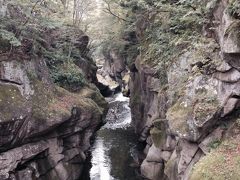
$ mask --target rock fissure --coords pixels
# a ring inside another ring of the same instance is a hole
[[[22,86],[24,84],[17,82],[5,79],[0,79],[0,83],[4,83],[11,84],[19,86]]]

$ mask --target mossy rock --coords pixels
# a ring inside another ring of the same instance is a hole
[[[230,45],[235,46],[238,48],[240,47],[240,29],[239,31],[240,25],[240,21],[238,20],[236,21],[234,21],[227,29],[224,35],[224,36],[226,40],[231,39],[234,43],[235,44],[230,44]],[[229,44],[225,44],[227,45],[229,46]],[[228,46],[227,50],[229,48]]]
[[[92,99],[101,109],[102,112],[106,113],[106,112],[108,108],[108,104],[105,100],[103,96],[102,96],[98,90],[90,89],[89,87],[85,87],[81,89],[78,94],[81,96],[83,96],[83,97]]]
[[[187,121],[189,120],[192,115],[193,108],[191,106],[187,105],[185,105],[179,101],[177,103],[168,110],[166,116],[167,114],[167,119],[169,123],[170,129],[174,131],[174,132],[178,132],[184,134],[188,132],[188,125]]]
[[[26,100],[21,94],[21,93],[17,87],[13,85],[9,85],[5,84],[4,85],[0,85],[0,122],[7,121],[9,121],[16,118],[20,118],[18,117],[25,114],[23,113],[26,112],[26,105],[27,101]]]
[[[60,121],[68,119],[72,116],[72,108],[77,107],[85,112],[90,112],[96,116],[103,114],[103,112],[106,108],[107,104],[101,94],[90,89],[87,91],[88,96],[84,96],[80,94],[71,93],[64,89],[56,86],[50,85],[41,81],[36,78],[31,78],[31,85],[34,91],[33,95],[27,98],[23,97],[17,86],[12,85],[4,84],[0,86],[0,109],[1,107],[0,116],[0,122],[9,121],[23,118],[27,115],[31,115],[34,120],[40,120],[44,122],[49,121],[54,119]]]
[[[167,120],[165,119],[155,119],[153,122],[154,127],[155,127],[160,130],[164,130],[165,129],[164,124],[164,122]]]
[[[195,124],[200,127],[212,117],[220,108],[220,103],[218,99],[217,94],[213,92],[215,91],[217,92],[215,88],[209,89],[203,88],[199,88],[201,89],[196,90],[196,94],[195,99],[197,102],[194,106],[194,110],[193,113]]]
[[[53,87],[49,87],[41,81],[35,80],[33,84],[35,93],[32,97],[32,109],[33,117],[37,119],[41,119],[46,120],[59,118],[57,119],[67,119],[71,117],[72,113],[72,109],[75,107],[94,113],[95,111],[97,115],[102,113],[102,109],[92,100],[79,94],[71,93],[68,91],[62,88],[57,86]]]
[[[71,111],[73,107],[77,107],[87,112],[90,112],[95,115],[98,115],[103,113],[101,108],[96,104],[97,103],[90,98],[86,97],[76,93],[72,93],[62,88],[57,86],[55,92],[57,96],[56,95],[55,100],[62,106],[62,110]],[[56,106],[55,103],[50,103],[55,106]],[[54,108],[58,109],[57,107]]]
[[[195,121],[198,126],[201,126],[213,116],[217,111],[219,107],[218,104],[206,102],[203,102],[196,104],[194,108],[194,117]]]
[[[219,148],[213,150],[199,161],[194,167],[194,168],[190,177],[190,180],[238,180],[240,176],[240,153],[239,148],[240,146],[239,141],[240,143],[239,138],[234,138],[226,140],[218,147]]]
[[[0,50],[4,52],[9,51],[11,47],[11,45],[8,40],[4,39],[3,40],[0,36]]]
[[[36,79],[34,79],[34,82],[32,79],[32,87],[33,85],[34,93],[32,97],[31,96],[32,109],[32,113],[34,118],[39,119],[47,119],[51,118],[56,115],[57,112],[52,112],[52,109],[49,107],[53,104],[56,104],[55,93],[54,95],[53,88],[51,87],[49,87],[44,83],[43,82]],[[67,115],[71,115],[71,111],[69,112],[65,111],[63,114]],[[61,110],[61,108],[59,108],[58,111],[59,113]]]
[[[167,136],[165,132],[158,129],[159,128],[153,127],[155,128],[151,129],[150,133],[154,144],[157,148],[159,148],[163,146],[164,146],[164,145],[166,141]]]

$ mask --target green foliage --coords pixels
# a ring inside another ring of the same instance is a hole
[[[230,15],[238,19],[240,18],[240,1],[238,0],[230,0],[230,2],[228,6],[228,11]]]
[[[138,33],[138,38],[139,42],[131,44],[131,42],[124,47],[126,48],[118,48],[125,50],[122,52],[127,60],[128,64],[130,64],[135,61],[137,55],[141,53],[141,60],[148,65],[152,67],[156,70],[158,76],[161,80],[162,85],[167,83],[167,68],[183,53],[188,50],[194,49],[196,44],[200,43],[202,36],[202,28],[204,24],[208,23],[208,15],[207,4],[211,2],[199,0],[181,0],[177,1],[159,0],[121,0],[119,4],[123,9],[127,10],[127,14],[125,18],[130,21],[122,24],[124,30],[118,29],[119,39],[124,39],[123,31],[129,28]],[[212,4],[210,8],[216,4],[218,0],[211,0]],[[114,43],[123,44],[119,41],[114,41]],[[120,30],[123,33],[119,33]],[[132,19],[133,23],[131,23]]]
[[[212,142],[208,145],[211,149],[216,149],[218,146],[219,148],[219,146],[222,142],[220,140],[216,140]]]
[[[193,43],[191,42],[197,41],[200,35],[202,26],[205,20],[204,15],[203,9],[199,6],[189,1],[179,1],[178,4],[172,4],[168,3],[162,4],[158,4],[156,6],[166,10],[163,12],[158,12],[154,19],[155,19],[146,30],[144,39],[147,39],[148,41],[143,43],[142,45],[146,55],[145,59],[152,62],[154,65],[158,63],[163,64],[163,60],[167,65],[177,56],[185,49],[189,47]],[[200,8],[198,8],[195,10],[193,9],[193,5]]]
[[[8,43],[12,46],[17,47],[21,46],[21,43],[18,38],[16,38],[15,34],[6,30],[2,29],[0,29],[0,33],[1,41],[8,41]]]
[[[44,27],[48,29],[52,29],[61,28],[59,27],[63,26],[63,22],[54,20],[47,18],[41,17],[43,18],[39,18],[40,24],[40,26]]]
[[[64,62],[63,66],[57,67],[56,68],[52,70],[52,76],[54,80],[55,83],[64,88],[70,90],[74,91],[78,90],[86,84],[86,81],[81,71],[73,62],[69,61],[65,63]]]
[[[16,47],[24,52],[24,54],[33,57],[44,58],[48,66],[50,74],[56,84],[69,90],[77,90],[84,86],[87,82],[80,67],[76,66],[74,62],[82,59],[82,56],[87,56],[87,47],[81,48],[81,43],[79,39],[83,34],[83,32],[77,28],[68,24],[65,24],[63,14],[63,7],[60,0],[47,0],[43,1],[31,0],[13,0],[8,2],[8,6],[12,8],[9,11],[10,16],[1,17],[0,32],[1,51],[7,50],[11,53],[17,53],[14,51]]]
[[[214,149],[208,154],[204,157],[200,159],[200,161],[196,163],[194,167],[191,175],[189,179],[192,180],[225,180],[230,179],[235,180],[239,179],[240,173],[240,165],[239,144],[239,137],[235,137],[233,138],[227,139],[222,142],[221,145],[217,146],[216,149]]]
[[[68,54],[63,52],[62,50],[57,50],[53,52],[47,51],[47,49],[44,53],[44,57],[46,58],[46,61],[50,71],[50,74],[56,84],[60,85],[59,86],[69,90],[75,91],[78,90],[86,84],[87,82],[84,76],[83,77],[83,73],[79,67],[75,65],[74,60],[75,62],[74,58],[68,56]]]

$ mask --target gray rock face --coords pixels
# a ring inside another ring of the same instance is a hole
[[[42,57],[31,58],[31,54],[26,54],[20,61],[18,54],[13,54],[7,58],[1,53],[0,58],[0,134],[0,180],[29,180],[33,179],[46,180],[51,180],[55,179],[64,180],[74,180],[79,179],[89,149],[91,144],[91,139],[98,128],[102,123],[103,117],[106,113],[107,107],[107,103],[95,86],[90,86],[82,87],[81,91],[72,93],[62,88],[55,86],[51,81],[45,61]],[[94,79],[94,70],[94,65],[91,73],[93,77],[88,79]],[[88,68],[91,68],[91,62]]]
[[[41,77],[41,82],[35,72],[39,72],[35,68],[39,65],[35,61],[24,61],[20,62],[12,60],[13,61],[0,61],[1,70],[0,83],[1,94],[0,92],[0,105],[1,109],[0,116],[0,179],[14,179],[18,180],[31,179],[59,179],[63,180],[79,178],[86,158],[86,153],[90,146],[90,140],[97,128],[102,122],[102,117],[105,112],[106,103],[98,91],[86,90],[95,95],[91,95],[82,92],[74,94],[58,87],[53,86],[46,75],[40,73]],[[40,72],[46,70],[46,66],[41,66]],[[29,78],[29,70],[33,73]],[[93,97],[99,97],[98,102]]]
[[[28,36],[22,41],[22,45],[16,48],[12,48],[6,54],[6,45],[1,38],[0,71],[0,175],[0,180],[76,180],[80,178],[85,161],[87,157],[87,152],[91,145],[91,140],[99,126],[103,123],[103,118],[106,113],[108,104],[102,96],[97,88],[92,83],[96,83],[96,73],[97,69],[92,59],[86,55],[89,37],[85,35],[79,30],[74,33],[75,36],[74,48],[78,49],[75,66],[81,71],[83,76],[89,85],[83,85],[73,93],[66,90],[55,85],[52,81],[49,74],[49,69],[44,58],[46,54],[39,49],[38,53],[33,53],[31,49],[33,45]],[[0,18],[9,17],[14,21],[24,22],[26,17],[19,6],[11,3],[11,1],[0,1]],[[51,46],[54,53],[57,40],[67,40],[61,35],[62,31],[77,30],[72,27],[67,28],[63,26],[63,30],[59,28],[44,31],[44,35],[48,36],[43,46],[47,49]]]
[[[163,163],[153,162],[149,162],[145,160],[144,160],[141,166],[141,174],[147,178],[149,179],[156,180],[161,179],[163,176]]]
[[[144,150],[146,157],[141,166],[141,173],[148,179],[163,179],[176,180],[178,179],[185,180],[189,179],[194,165],[206,154],[210,151],[212,145],[222,140],[223,135],[226,129],[222,128],[223,124],[228,124],[233,117],[233,113],[239,109],[240,103],[240,65],[239,60],[240,56],[239,41],[235,32],[238,27],[239,21],[229,16],[226,10],[227,1],[221,0],[214,9],[212,21],[216,21],[221,22],[215,25],[216,44],[215,39],[208,38],[208,43],[202,45],[211,56],[213,66],[215,70],[208,74],[208,69],[200,69],[197,64],[202,61],[195,50],[184,53],[171,65],[167,71],[167,77],[168,79],[167,88],[161,84],[161,79],[157,77],[154,68],[147,64],[140,55],[136,60],[131,71],[130,87],[132,116],[135,129],[140,137],[140,141],[146,141],[146,147]],[[219,52],[210,48],[220,46]]]
[[[24,65],[16,61],[2,61],[0,67],[1,67],[0,74],[0,78],[2,83],[7,83],[7,82],[11,83],[15,85],[19,88],[20,91],[22,96],[28,97],[34,93],[30,83],[30,81],[26,73],[26,70],[29,69],[33,68],[33,64],[31,63],[27,64],[29,65],[25,67],[21,67]],[[31,67],[28,67],[29,66]]]
[[[41,66],[39,70],[34,69],[38,66],[37,62],[31,61],[24,61],[20,62],[12,60],[10,61],[0,61],[1,70],[0,83],[0,105],[1,109],[0,116],[0,180],[9,179],[21,180],[38,179],[59,179],[63,180],[79,178],[86,158],[86,153],[90,146],[90,140],[97,128],[102,122],[102,117],[105,112],[106,103],[98,91],[89,89],[87,94],[82,92],[74,94],[53,85],[44,73],[39,77],[34,73],[38,72],[45,71],[46,66]],[[99,97],[98,102],[93,97]],[[31,70],[31,76],[28,74]]]
[[[121,76],[125,73],[126,69],[126,66],[123,57],[121,55],[120,56],[116,50],[113,49],[109,51],[108,54],[105,55],[105,62],[103,66],[103,71],[109,75],[116,81],[120,84],[122,84],[122,80],[123,76]]]

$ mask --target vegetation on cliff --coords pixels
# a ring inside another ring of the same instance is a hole
[[[120,27],[116,33],[118,37],[117,41],[107,42],[108,46],[102,46],[107,51],[117,48],[131,71],[131,94],[131,105],[133,113],[133,119],[138,122],[136,126],[141,135],[142,139],[146,138],[147,145],[145,151],[151,151],[149,140],[149,130],[154,144],[158,145],[165,138],[160,129],[152,128],[152,124],[159,115],[168,122],[169,128],[165,131],[171,134],[171,138],[175,137],[179,145],[175,146],[176,156],[173,152],[169,161],[158,163],[163,164],[172,161],[171,167],[173,172],[166,172],[170,180],[173,174],[185,179],[196,162],[205,154],[206,156],[196,164],[191,179],[237,179],[239,167],[238,156],[238,144],[230,137],[225,137],[223,143],[219,140],[222,136],[218,135],[216,150],[212,150],[209,154],[204,150],[205,143],[215,138],[212,131],[219,127],[224,131],[229,128],[229,120],[237,118],[228,116],[239,108],[239,78],[236,82],[234,78],[239,76],[239,40],[239,0],[233,0],[226,1],[214,0],[139,0],[122,0],[117,2],[112,0],[106,2],[108,7],[116,7],[112,10]],[[147,174],[148,170],[156,169],[160,167],[146,158],[143,165],[145,174],[152,178],[152,173]],[[166,93],[166,101],[156,98],[160,93],[162,88]],[[230,79],[216,77],[218,73]],[[179,143],[181,139],[186,140],[186,144]],[[168,106],[162,111],[158,110],[162,107]],[[228,168],[224,168],[224,163],[228,164]],[[228,148],[233,144],[233,150]],[[230,155],[232,160],[227,161]],[[233,69],[238,69],[236,74]],[[188,152],[188,145],[191,147]],[[155,85],[155,81],[159,80]]]
[[[86,67],[79,67],[83,61],[88,61],[87,63],[94,65],[93,61],[90,57],[88,47],[89,39],[80,28],[80,21],[83,20],[76,16],[77,13],[82,13],[82,16],[85,15],[82,9],[75,9],[78,8],[74,6],[73,1],[69,1],[68,10],[64,1],[52,0],[38,0],[34,1],[28,0],[18,0],[16,1],[3,1],[2,4],[0,32],[0,48],[1,56],[13,56],[22,51],[22,56],[28,55],[34,58],[41,56],[45,59],[50,71],[51,76],[54,82],[62,87],[71,90],[76,90],[87,82],[87,80],[94,81],[86,76],[81,68],[90,69]],[[72,14],[76,13],[75,15],[72,19]]]
[[[210,179],[215,180],[238,179],[240,174],[239,175],[240,163],[240,155],[239,132],[240,132],[239,125],[239,119],[237,119],[235,123],[232,124],[230,129],[227,132],[226,138],[221,142],[217,142],[217,145],[212,145],[211,148],[211,152],[201,159],[195,166],[192,173],[191,174],[191,178],[189,179],[196,180],[206,180]]]
[[[129,1],[127,0],[123,0],[119,2],[113,1],[107,1],[107,5],[115,7],[111,10],[117,14],[115,18],[118,22],[119,28],[114,32],[115,38],[113,42],[110,35],[106,42],[102,47],[104,52],[109,52],[109,49],[118,49],[118,53],[123,57],[129,66],[133,63],[137,55],[141,55],[141,61],[145,64],[157,70],[158,77],[162,78],[162,83],[166,85],[166,72],[169,67],[182,54],[188,51],[194,51],[198,49],[199,59],[201,55],[202,61],[206,61],[209,57],[211,53],[200,49],[201,44],[205,44],[210,43],[208,39],[202,36],[203,31],[211,32],[211,28],[210,19],[212,15],[210,10],[216,1],[214,0],[210,2],[206,1],[193,1],[189,0],[183,1],[148,0],[137,1],[133,0]]]
[[[232,125],[238,128],[231,130],[231,121],[235,121],[233,112],[239,109],[239,82],[240,76],[239,69],[240,5],[239,0],[222,1],[218,0],[106,0],[96,4],[104,11],[96,11],[97,17],[89,12],[93,7],[93,1],[75,0],[2,0],[0,10],[0,75],[6,75],[5,79],[0,79],[4,86],[0,86],[0,116],[3,121],[23,119],[28,116],[34,119],[35,126],[41,123],[44,130],[36,128],[34,133],[49,130],[49,126],[55,127],[78,113],[75,107],[79,108],[88,119],[100,119],[105,112],[106,102],[92,83],[96,82],[96,72],[97,68],[91,57],[92,49],[96,49],[95,55],[103,55],[105,59],[117,65],[109,68],[111,78],[124,80],[129,78],[124,72],[131,73],[131,105],[133,109],[133,117],[142,141],[146,141],[145,152],[159,150],[161,156],[159,162],[145,158],[142,166],[146,177],[155,173],[156,177],[160,174],[172,177],[170,170],[176,176],[187,177],[192,168],[191,179],[237,179],[239,175],[239,119]],[[91,41],[86,33],[87,31],[95,40]],[[8,75],[1,69],[12,71]],[[11,139],[6,139],[11,145],[7,148],[12,148]],[[164,173],[164,165],[170,171]],[[22,111],[27,115],[22,118]],[[51,80],[47,77],[50,71]],[[238,133],[229,136],[233,131]],[[158,171],[153,173],[148,169]],[[48,68],[45,70],[45,61]],[[81,127],[75,131],[81,131]],[[51,81],[55,82],[54,86]]]

